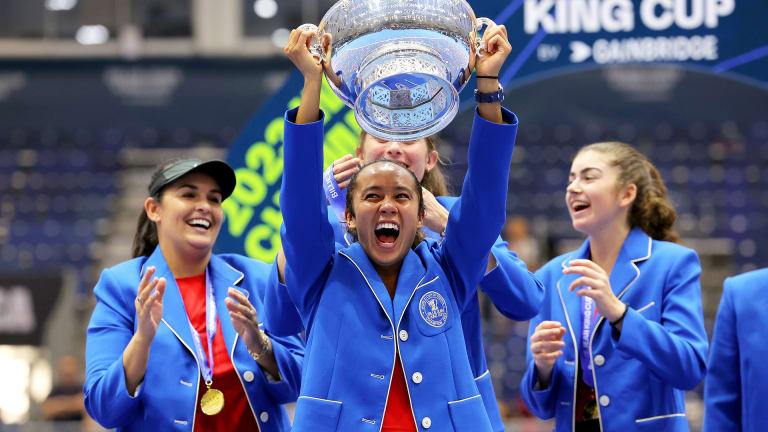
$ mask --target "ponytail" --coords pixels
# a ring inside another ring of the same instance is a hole
[[[677,214],[669,199],[667,189],[656,167],[642,154],[634,148],[627,144],[619,142],[603,142],[588,145],[579,150],[579,154],[591,150],[613,156],[612,165],[619,169],[618,187],[622,188],[633,183],[637,189],[636,197],[629,211],[628,220],[630,227],[638,227],[653,239],[674,242],[679,241],[679,234],[673,229]]]
[[[132,257],[135,258],[143,256],[150,256],[156,248],[159,242],[158,237],[156,223],[149,219],[145,209],[142,209],[138,219],[137,227],[132,246]],[[162,174],[164,170],[182,159],[180,158],[174,158],[163,163],[158,166],[151,176],[150,185]],[[160,202],[163,191],[161,187],[152,197],[155,201]]]

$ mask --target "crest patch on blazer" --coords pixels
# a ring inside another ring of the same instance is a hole
[[[419,302],[419,311],[421,316],[428,325],[438,328],[441,327],[446,323],[448,316],[448,308],[445,300],[437,291],[429,291],[422,296]]]

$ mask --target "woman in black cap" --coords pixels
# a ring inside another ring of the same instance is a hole
[[[269,278],[277,277],[266,264],[238,255],[214,255],[212,250],[223,220],[222,201],[232,193],[236,182],[234,172],[225,162],[184,159],[166,163],[154,173],[139,221],[133,247],[133,259],[104,270],[94,290],[98,302],[87,330],[85,404],[89,414],[105,427],[121,430],[147,430],[288,431],[291,425],[281,404],[297,400],[303,356],[303,343],[299,337],[271,337],[260,328],[258,318],[262,313],[262,296]]]

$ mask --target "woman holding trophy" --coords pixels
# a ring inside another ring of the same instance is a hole
[[[355,239],[348,233],[344,217],[346,189],[351,177],[359,170],[359,165],[382,159],[389,159],[402,163],[414,174],[421,184],[425,210],[423,233],[427,236],[438,240],[445,236],[450,209],[458,202],[458,198],[448,196],[446,183],[439,166],[439,156],[436,148],[437,136],[433,135],[406,141],[392,140],[378,137],[362,131],[356,157],[349,155],[335,162],[323,175],[325,191],[330,204],[327,212],[337,243],[349,246]],[[528,320],[537,313],[543,297],[543,287],[515,254],[508,249],[499,237],[489,255],[488,265],[479,286],[506,317],[517,320]],[[486,360],[483,344],[479,303],[475,300],[468,303],[459,314],[472,370],[494,431],[503,431],[504,427],[499,410]],[[265,299],[270,311],[265,317],[266,326],[277,334],[292,334],[303,329],[301,320],[284,287],[280,286],[277,290],[268,290]],[[497,93],[500,88],[497,77],[498,72],[488,68],[488,64],[481,62],[477,65],[478,93]],[[336,88],[344,88],[339,77],[331,68],[329,59],[331,50],[329,45],[326,49],[327,56],[322,64],[329,82]],[[474,66],[475,52],[470,55],[470,65],[462,71],[459,80],[465,81]],[[496,33],[506,39],[506,29],[502,26],[489,28],[485,39]],[[285,265],[281,250],[280,265]]]
[[[449,217],[443,241],[420,240],[425,215],[421,184],[413,172],[400,162],[378,159],[363,166],[348,183],[344,218],[353,241],[348,246],[336,243],[328,218],[322,180],[323,115],[318,108],[323,67],[314,58],[308,47],[314,32],[295,29],[284,51],[306,78],[300,108],[285,113],[285,159],[281,205],[285,222],[283,241],[287,263],[284,269],[287,289],[308,333],[308,351],[294,425],[296,431],[367,430],[412,431],[425,429],[466,431],[493,430],[471,367],[460,314],[476,297],[477,285],[487,269],[490,250],[504,222],[509,167],[518,119],[510,112],[502,109],[498,98],[482,99],[477,108],[470,146],[470,163],[462,195]],[[485,33],[486,55],[478,61],[477,70],[489,76],[496,75],[510,51],[504,27],[492,27]],[[481,94],[498,92],[496,80],[482,86]]]

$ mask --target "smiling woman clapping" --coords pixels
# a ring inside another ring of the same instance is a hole
[[[282,404],[296,400],[304,346],[298,337],[273,338],[260,329],[259,316],[263,311],[261,298],[270,275],[277,277],[267,265],[239,255],[214,255],[212,250],[223,220],[222,201],[232,193],[236,182],[233,170],[225,162],[182,159],[162,165],[152,177],[134,242],[134,258],[105,270],[93,291],[98,301],[87,330],[85,404],[90,415],[105,427],[121,430],[148,430],[287,431],[291,427]]]

